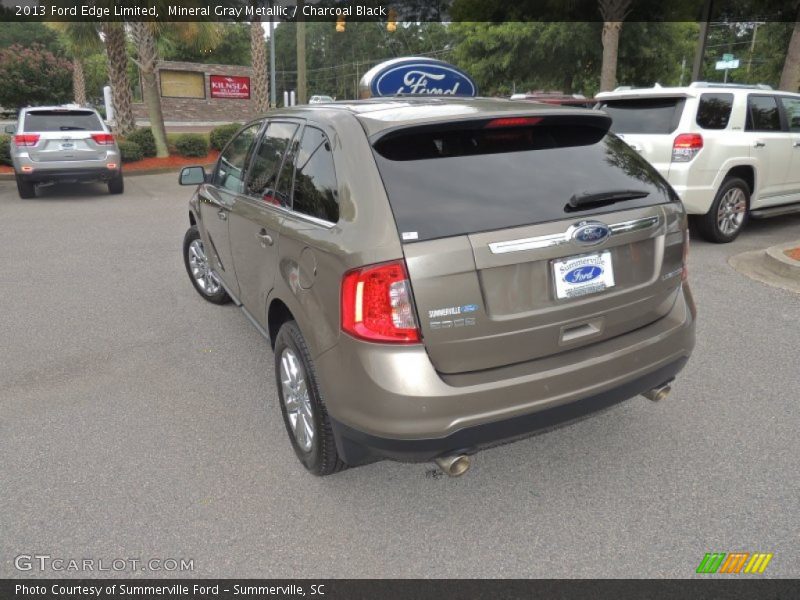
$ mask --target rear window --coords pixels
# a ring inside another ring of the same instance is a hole
[[[685,102],[685,98],[648,98],[607,101],[602,107],[612,118],[611,131],[618,133],[649,134],[668,134],[674,132],[678,126]]]
[[[402,239],[407,241],[439,238],[572,218],[577,220],[586,216],[666,202],[674,198],[668,186],[652,167],[625,143],[601,128],[572,124],[544,122],[533,126],[493,129],[464,128],[463,124],[440,129],[406,130],[388,134],[374,144],[374,153]],[[568,204],[573,196],[618,191],[645,192],[643,196],[609,205],[585,206],[578,210]]]
[[[696,121],[699,126],[704,129],[724,129],[727,127],[731,113],[733,102],[733,94],[719,93],[710,93],[706,94],[702,94],[699,101]]]
[[[33,111],[26,114],[23,131],[36,132],[82,131],[104,131],[97,114],[92,111],[66,110],[52,110],[50,111]]]

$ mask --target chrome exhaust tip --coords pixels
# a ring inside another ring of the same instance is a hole
[[[664,385],[658,386],[648,391],[643,393],[642,395],[652,401],[657,402],[665,399],[669,395],[671,391],[671,387],[668,383]]]
[[[435,461],[439,468],[446,474],[451,477],[457,477],[462,475],[468,471],[471,465],[471,461],[469,455],[459,454],[453,454],[436,458]]]

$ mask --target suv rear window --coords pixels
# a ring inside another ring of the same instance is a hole
[[[707,93],[701,95],[698,106],[696,121],[699,126],[704,129],[724,129],[727,127],[731,114],[733,102],[733,94],[723,93]]]
[[[605,102],[602,107],[613,119],[611,131],[618,133],[647,134],[669,134],[677,129],[685,102],[684,98],[673,97],[675,98],[656,98],[613,100]]]
[[[24,131],[32,132],[87,131],[103,131],[103,127],[97,114],[93,111],[69,110],[51,110],[47,111],[31,111],[26,114],[24,124]]]
[[[385,135],[374,144],[374,152],[402,240],[424,240],[507,228],[570,218],[580,219],[589,215],[668,202],[674,197],[668,186],[651,166],[625,143],[601,128],[575,124],[548,121],[532,126],[486,129],[458,124],[431,129],[402,130]],[[645,191],[644,196],[610,205],[595,205],[578,210],[567,205],[571,198],[589,193],[623,191]]]

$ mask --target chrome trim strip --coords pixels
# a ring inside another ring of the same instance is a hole
[[[550,248],[569,243],[573,240],[571,236],[575,226],[571,226],[565,233],[554,234],[500,242],[489,243],[488,247],[493,254],[501,254],[536,249]],[[608,225],[611,236],[651,228],[660,222],[660,216],[652,216]]]

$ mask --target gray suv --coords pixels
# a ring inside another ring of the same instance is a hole
[[[688,239],[686,214],[674,191],[644,159],[608,130],[612,120],[603,112],[491,99],[450,99],[429,97],[368,100],[280,110],[247,124],[224,149],[212,174],[199,167],[184,168],[179,181],[198,187],[190,202],[183,254],[189,278],[202,297],[213,303],[235,302],[274,348],[277,389],[286,428],[297,456],[309,471],[320,476],[379,458],[436,461],[449,475],[463,474],[477,449],[567,421],[639,394],[662,399],[693,350],[696,311],[686,279]]]
[[[23,108],[20,112],[17,126],[8,126],[7,132],[13,134],[10,149],[19,196],[26,199],[35,197],[37,185],[68,181],[101,181],[107,183],[110,194],[121,194],[124,190],[120,151],[113,136],[96,110],[69,105],[63,106]]]

